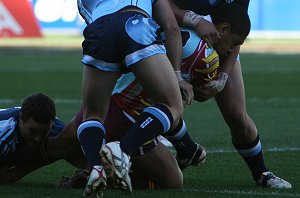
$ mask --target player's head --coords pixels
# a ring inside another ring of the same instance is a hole
[[[21,133],[26,143],[31,147],[37,147],[41,145],[46,139],[51,129],[54,120],[56,115],[55,105],[52,99],[46,95],[42,93],[37,93],[27,97],[23,102],[21,109],[19,124],[20,133]]]
[[[220,56],[224,56],[229,54],[234,47],[238,45],[242,45],[244,41],[248,35],[250,31],[251,25],[250,19],[246,9],[236,4],[222,4],[215,7],[212,12],[211,15],[212,20],[215,25],[220,33],[221,39],[215,43],[214,47]]]

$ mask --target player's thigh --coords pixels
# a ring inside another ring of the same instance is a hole
[[[154,101],[156,103],[162,103],[170,107],[171,107],[171,112],[175,114],[172,115],[181,114],[183,110],[181,96],[179,87],[178,82],[175,75],[174,70],[166,55],[162,54],[157,54],[141,60],[133,65],[131,68],[136,77],[138,81],[145,89]]]
[[[225,119],[231,119],[235,117],[240,117],[240,116],[244,117],[246,113],[245,98],[245,94],[243,78],[241,68],[240,61],[236,61],[235,65],[229,77],[225,87],[222,92],[218,94],[215,98],[219,107],[219,108],[223,115]]]
[[[83,76],[82,92],[83,96],[83,120],[94,118],[96,118],[102,121],[104,120],[112,91],[120,73],[118,72],[114,72],[102,71],[93,67],[85,66],[84,65]]]
[[[108,110],[104,123],[104,125],[106,129],[106,135],[105,139],[107,142],[116,141],[120,140],[129,130],[134,124],[134,121],[129,119],[124,113],[123,109],[119,107],[113,99],[111,99],[110,102]]]
[[[158,184],[160,188],[178,188],[182,187],[183,183],[183,178],[182,173],[180,170],[174,157],[170,151],[166,146],[159,142],[158,141],[158,145],[152,150],[141,156],[132,159],[134,171],[138,171],[139,173],[144,175]]]

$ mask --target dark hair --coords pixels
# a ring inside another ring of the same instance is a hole
[[[25,121],[31,117],[37,122],[40,123],[46,123],[50,121],[55,119],[56,113],[55,105],[53,100],[48,96],[42,93],[36,93],[27,97],[23,102],[21,108],[21,112],[20,119],[24,121]]]
[[[247,37],[250,31],[251,25],[250,19],[246,9],[243,7],[237,4],[232,3],[228,4],[229,3],[225,3],[217,6],[213,9],[211,15],[213,23],[217,26],[218,24],[226,22],[230,24],[232,34],[233,33],[234,33],[242,35],[245,39]]]

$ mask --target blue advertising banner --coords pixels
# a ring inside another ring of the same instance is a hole
[[[267,31],[300,31],[300,14],[299,10],[300,6],[300,1],[298,0],[250,0],[249,13],[252,23],[252,30]],[[28,0],[32,3],[35,16],[36,16],[43,30],[73,30],[82,31],[84,26],[84,22],[78,14],[77,7],[77,0]]]
[[[35,15],[39,22],[43,30],[47,30],[56,29],[56,30],[63,29],[80,30],[84,22],[83,21],[80,17],[77,10],[77,1],[75,0],[31,0],[33,6],[33,10]]]

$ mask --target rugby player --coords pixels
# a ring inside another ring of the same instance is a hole
[[[106,172],[110,172],[109,176],[113,178],[115,183],[128,192],[132,191],[131,181],[129,176],[130,158],[142,144],[176,127],[183,112],[183,106],[179,86],[172,65],[180,65],[181,61],[182,47],[180,31],[168,0],[118,1],[83,0],[78,0],[78,10],[88,24],[84,31],[83,52],[83,65],[84,63],[82,88],[83,98],[83,121],[78,128],[77,135],[82,148],[92,170],[84,194],[88,196],[93,194],[95,186],[106,186]],[[103,124],[112,91],[117,80],[124,70],[131,70],[136,76],[139,81],[155,101],[154,105],[145,109],[124,137],[120,141],[102,145],[106,131]],[[160,38],[159,31],[160,27],[164,29],[166,36],[167,57],[165,48]],[[111,169],[104,172],[104,168]],[[151,18],[155,16],[156,22]]]
[[[195,95],[203,101],[208,99],[214,97],[222,114],[224,119],[229,127],[231,132],[232,142],[234,146],[248,166],[252,174],[252,176],[258,185],[273,188],[292,188],[290,183],[276,176],[266,167],[262,150],[261,142],[255,124],[248,114],[247,112],[245,98],[245,91],[240,61],[238,55],[241,47],[238,45],[234,48],[233,48],[228,56],[220,56],[220,61],[222,64],[218,78],[202,86],[193,88],[186,91],[186,95]],[[219,5],[225,5],[236,4],[242,6],[248,11],[249,0],[171,0],[178,5],[172,4],[172,8],[180,25],[189,27],[194,29],[197,34],[210,46],[214,46],[217,42],[220,36],[220,32],[213,23],[209,23],[210,21],[205,19],[202,15],[210,14],[215,7]],[[190,93],[189,90],[196,90],[197,93]],[[239,18],[239,15],[234,16]]]
[[[64,123],[56,118],[56,113],[54,101],[43,93],[37,93],[29,96],[24,100],[21,107],[17,107],[0,110],[0,183],[5,184],[10,184],[15,182],[29,173],[52,162],[47,155],[45,148],[46,139],[50,136],[54,136],[61,132],[64,127]]]

